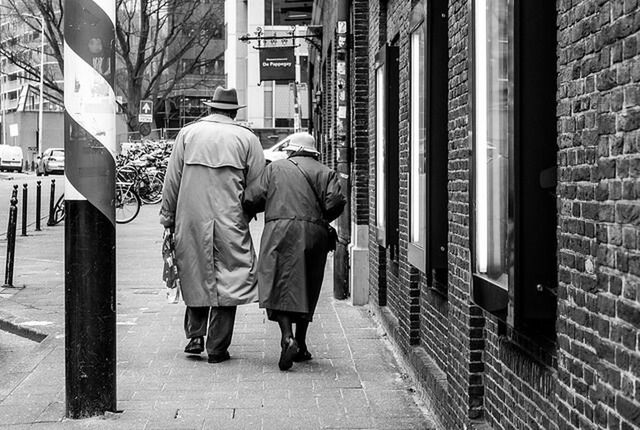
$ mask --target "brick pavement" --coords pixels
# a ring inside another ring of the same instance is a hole
[[[349,428],[358,429],[430,429],[436,427],[423,405],[418,407],[411,383],[398,365],[384,335],[371,320],[366,307],[353,307],[349,303],[332,300],[332,267],[327,268],[321,299],[314,320],[309,329],[309,347],[315,359],[303,364],[296,363],[290,372],[280,372],[276,366],[279,355],[279,330],[256,305],[239,306],[230,361],[215,365],[207,363],[205,353],[200,357],[186,356],[182,351],[186,342],[182,331],[183,305],[165,304],[161,282],[160,227],[156,222],[157,207],[143,207],[140,216],[132,224],[118,226],[118,296],[117,391],[119,413],[83,420],[64,420],[63,227],[48,228],[17,242],[16,285],[27,285],[23,290],[0,290],[0,326],[36,338],[38,334],[48,335],[42,342],[25,345],[23,341],[15,352],[16,356],[0,369],[0,428],[160,429],[281,429]],[[260,233],[260,224],[253,225],[254,236]]]

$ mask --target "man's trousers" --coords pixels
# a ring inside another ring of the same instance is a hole
[[[184,326],[185,332],[187,338],[202,337],[206,336],[206,350],[209,355],[219,355],[225,353],[230,345],[232,338],[235,318],[237,307],[233,306],[207,307],[191,307],[187,306],[185,314]]]

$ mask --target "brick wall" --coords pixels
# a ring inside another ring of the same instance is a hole
[[[560,292],[558,328],[559,350],[557,403],[560,428],[597,425],[611,429],[640,428],[640,358],[638,329],[640,325],[640,255],[638,243],[638,226],[640,222],[640,155],[640,58],[638,54],[640,23],[637,1],[579,1],[558,1],[558,76],[559,184],[558,188],[559,232],[558,239]]]
[[[470,158],[471,150],[469,137],[470,109],[470,86],[469,82],[470,52],[470,3],[466,0],[455,0],[450,2],[449,11],[449,133],[449,164],[448,183],[449,206],[449,242],[448,246],[449,272],[449,325],[450,365],[447,372],[455,417],[462,422],[482,418],[484,386],[483,374],[484,368],[483,357],[484,341],[482,329],[483,322],[481,310],[470,303],[471,273],[469,218],[470,210],[469,194],[470,182]]]
[[[352,147],[352,221],[359,225],[367,225],[369,220],[369,83],[369,69],[368,65],[369,47],[368,33],[369,17],[369,2],[364,0],[354,0],[352,4],[351,20],[352,46],[350,62],[351,72],[351,80],[350,89],[352,126],[350,130],[350,139]]]
[[[413,0],[356,0],[352,5],[353,38],[351,88],[353,126],[349,132],[353,147],[352,222],[369,225],[370,289],[371,305],[387,316],[391,336],[418,371],[425,386],[438,392],[434,399],[437,413],[448,428],[462,428],[486,422],[495,429],[519,428],[530,429],[596,428],[628,429],[640,426],[640,358],[639,347],[640,305],[639,196],[640,60],[637,50],[640,28],[638,0],[558,0],[558,250],[559,280],[557,368],[539,363],[509,340],[505,324],[473,304],[471,298],[470,199],[471,139],[470,59],[471,0],[449,0],[448,193],[448,295],[435,292],[427,286],[425,276],[407,263],[408,219],[409,114],[408,25]],[[397,261],[390,261],[389,251],[379,246],[376,239],[376,143],[375,56],[381,46],[393,40],[400,50],[399,128],[400,202],[400,249]],[[328,141],[322,157],[332,167],[335,153],[329,130],[334,127],[335,103],[332,78],[335,53],[331,53],[323,95],[324,127]],[[332,44],[335,17],[331,7],[327,7],[324,46]]]
[[[369,47],[368,64],[371,71],[369,75],[369,131],[368,135],[369,147],[369,235],[370,295],[371,302],[375,305],[383,306],[387,305],[387,293],[386,262],[383,249],[378,246],[376,238],[376,135],[376,101],[375,97],[376,77],[372,66],[375,62],[375,56],[379,49],[386,42],[386,0],[370,0],[369,5]]]
[[[334,169],[336,168],[335,157],[336,122],[337,110],[336,104],[335,63],[336,59],[335,50],[335,40],[334,36],[336,27],[337,15],[337,0],[326,1],[324,6],[321,25],[323,29],[322,34],[322,48],[321,59],[316,66],[318,73],[317,79],[321,80],[322,84],[322,102],[321,107],[323,143],[321,153],[321,159],[324,164]]]

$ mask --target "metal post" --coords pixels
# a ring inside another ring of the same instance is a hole
[[[43,124],[43,112],[44,96],[43,92],[44,84],[44,50],[45,28],[45,18],[42,14],[40,23],[41,25],[41,32],[40,39],[41,37],[40,68],[39,93],[39,97],[38,136],[36,154],[40,155],[42,148]]]
[[[36,213],[35,217],[36,219],[35,230],[37,231],[41,231],[41,181],[39,180],[37,181],[36,192]]]
[[[116,352],[115,241],[115,121],[116,105],[114,85],[115,51],[115,0],[64,0],[64,46],[65,79],[65,202],[65,320],[66,416],[70,418],[82,418],[116,411]],[[91,54],[87,48],[90,44],[93,48]]]
[[[349,68],[349,14],[351,1],[339,0],[337,4],[336,55],[336,90],[337,110],[336,121],[337,131],[335,140],[337,159],[337,169],[342,188],[347,195],[347,205],[337,221],[338,241],[334,255],[334,298],[339,299],[347,299],[350,290],[349,279],[349,246],[351,238],[350,189],[350,178],[351,170],[350,161],[351,155],[350,142],[351,122],[349,116],[350,109]]]
[[[51,182],[49,212],[49,217],[47,222],[47,226],[51,226],[55,225],[54,219],[55,203],[55,179],[52,179]]]
[[[18,190],[18,185],[14,185],[10,202],[9,219],[7,233],[7,247],[5,271],[5,280],[3,288],[15,288],[13,285],[13,273],[15,253],[15,246],[17,222],[17,206],[18,200],[17,196]]]
[[[28,185],[25,183],[23,186],[22,201],[23,199],[22,206],[22,229],[21,236],[27,236],[27,225],[28,193]]]

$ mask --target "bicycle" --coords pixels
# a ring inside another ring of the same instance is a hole
[[[164,180],[164,173],[160,170],[154,167],[146,167],[146,162],[143,166],[132,161],[117,168],[116,173],[116,177],[118,181],[127,182],[131,182],[135,190],[140,197],[143,203],[148,204],[155,204],[160,202],[162,198],[162,192]]]
[[[116,181],[116,202],[115,209],[116,223],[123,224],[128,223],[135,219],[139,212],[142,204],[141,198],[133,188],[134,183],[127,181]]]
[[[116,223],[121,224],[129,223],[136,218],[140,210],[142,204],[140,196],[132,189],[133,183],[129,182],[117,181],[115,195],[115,219]],[[61,222],[65,217],[65,203],[64,194],[62,194],[54,207],[53,217],[50,225],[55,225]]]

